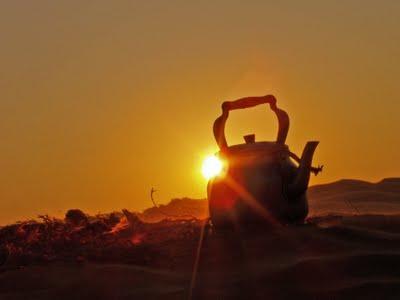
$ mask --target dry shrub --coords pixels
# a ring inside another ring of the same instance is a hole
[[[46,215],[40,216],[38,221],[31,221],[21,222],[0,228],[0,264],[13,265],[21,265],[59,261],[82,262],[90,261],[132,263],[142,265],[161,265],[165,260],[166,256],[177,241],[184,241],[197,242],[202,221],[198,219],[182,220],[166,219],[156,223],[146,223],[140,220],[136,214],[123,209],[123,213],[104,214],[95,216],[88,216],[81,211],[73,209],[68,211],[64,220],[53,218]]]

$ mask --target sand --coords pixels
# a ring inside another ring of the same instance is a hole
[[[400,299],[400,216],[348,216],[346,217],[324,217],[310,220],[311,224],[298,227],[287,227],[245,236],[234,234],[208,234],[204,240],[197,277],[194,289],[194,299],[376,299]],[[146,267],[129,264],[87,262],[34,264],[21,267],[2,267],[0,275],[0,299],[188,299],[190,282],[196,247],[196,243],[182,243],[172,248],[175,261],[167,267]]]
[[[342,181],[329,185],[313,187],[310,191],[311,216],[307,224],[294,227],[283,227],[251,233],[218,233],[207,230],[201,249],[197,275],[193,288],[190,287],[199,236],[199,221],[167,222],[136,226],[134,230],[121,230],[118,234],[118,242],[125,241],[130,245],[111,248],[102,252],[101,248],[113,241],[99,243],[100,238],[88,239],[96,231],[83,232],[85,243],[70,250],[84,248],[82,257],[67,256],[69,249],[57,248],[59,256],[47,261],[40,259],[14,261],[10,259],[0,267],[0,299],[188,299],[191,291],[193,299],[400,299],[400,181],[391,179],[375,184],[356,181]],[[89,254],[87,242],[99,247],[99,255]],[[143,229],[147,234],[142,241],[136,233]],[[354,210],[344,199],[352,202],[359,210]]]

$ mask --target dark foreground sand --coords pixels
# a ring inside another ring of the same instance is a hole
[[[207,236],[203,245],[193,299],[400,299],[400,216],[359,216],[331,217],[327,216],[310,220],[311,224],[298,227],[287,227],[248,236],[241,236],[229,234]],[[161,252],[173,252],[165,254],[170,263],[164,266],[138,266],[134,264],[84,261],[80,262],[53,262],[28,264],[22,267],[11,265],[4,265],[0,272],[0,299],[188,299],[191,274],[196,250],[197,240],[190,243],[174,242],[174,246],[160,245]]]

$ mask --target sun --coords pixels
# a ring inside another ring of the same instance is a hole
[[[213,155],[209,155],[204,159],[202,167],[202,172],[203,176],[207,179],[210,179],[222,173],[223,168],[223,164],[222,162],[217,156]]]

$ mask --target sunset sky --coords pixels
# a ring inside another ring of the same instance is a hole
[[[211,1],[196,4],[192,1],[30,1],[2,0],[0,4],[0,224],[47,213],[61,216],[68,208],[80,208],[90,213],[105,212],[124,208],[141,210],[152,205],[148,194],[152,186],[159,190],[156,198],[159,203],[165,203],[175,197],[205,198],[205,182],[200,173],[202,158],[217,150],[212,133],[212,123],[220,113],[220,102],[245,96],[275,94],[279,104],[292,118],[287,144],[299,156],[307,140],[321,140],[313,163],[326,165],[324,172],[311,180],[313,184],[330,182],[342,178],[355,178],[373,181],[400,175],[400,125],[400,1],[246,1]],[[277,128],[275,117],[264,105],[253,109],[233,112],[228,121],[227,134],[229,143],[241,143],[243,134],[256,133],[257,140],[274,140]]]

